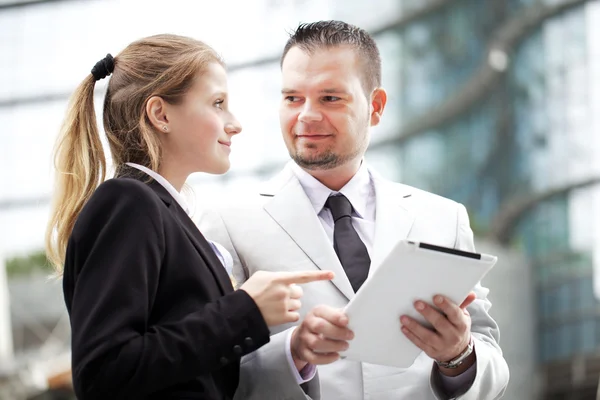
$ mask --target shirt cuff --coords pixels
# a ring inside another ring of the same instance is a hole
[[[317,370],[316,366],[312,364],[308,364],[300,371],[298,371],[295,365],[291,352],[291,338],[294,331],[297,328],[295,327],[289,330],[286,340],[286,355],[290,369],[291,369],[294,376],[298,385],[305,383],[311,380],[315,377]]]

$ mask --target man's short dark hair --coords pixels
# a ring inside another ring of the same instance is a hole
[[[367,96],[375,88],[381,86],[381,60],[379,50],[374,40],[368,32],[358,27],[341,21],[330,20],[310,23],[302,23],[298,27],[290,36],[284,48],[280,63],[282,66],[286,55],[291,48],[296,46],[307,53],[312,54],[317,50],[341,46],[346,46],[353,47],[356,51],[363,68],[362,75],[363,73],[363,87]]]

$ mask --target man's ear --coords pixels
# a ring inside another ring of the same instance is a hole
[[[382,88],[377,88],[372,91],[370,102],[371,113],[370,118],[370,125],[374,126],[378,125],[381,119],[387,100],[387,95],[386,91]]]

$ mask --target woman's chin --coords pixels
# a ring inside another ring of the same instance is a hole
[[[209,171],[205,171],[211,174],[220,175],[224,174],[229,171],[230,167],[230,163],[229,159],[225,160],[224,160],[218,164],[215,164]]]

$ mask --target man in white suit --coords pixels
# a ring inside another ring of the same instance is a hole
[[[379,124],[386,104],[386,93],[381,87],[381,60],[376,44],[364,30],[339,21],[322,21],[299,26],[286,45],[281,63],[283,85],[280,118],[282,133],[292,161],[258,193],[233,205],[205,212],[200,221],[200,229],[207,237],[225,246],[232,255],[235,279],[241,283],[257,271],[305,270],[313,268],[332,270],[337,274],[331,282],[320,282],[305,286],[301,312],[302,320],[297,326],[282,326],[273,330],[270,343],[242,360],[240,383],[236,399],[321,399],[330,400],[443,399],[458,398],[478,400],[500,398],[508,382],[509,372],[498,343],[499,328],[487,312],[491,305],[487,298],[487,291],[480,284],[461,306],[441,297],[415,302],[415,308],[434,326],[431,330],[404,316],[398,319],[398,328],[423,351],[410,368],[400,369],[340,359],[339,352],[347,348],[353,334],[346,326],[348,321],[341,311],[367,277],[399,240],[410,239],[474,252],[473,237],[465,207],[450,200],[381,178],[363,160],[369,141],[369,127]],[[434,302],[443,314],[432,307]]]

